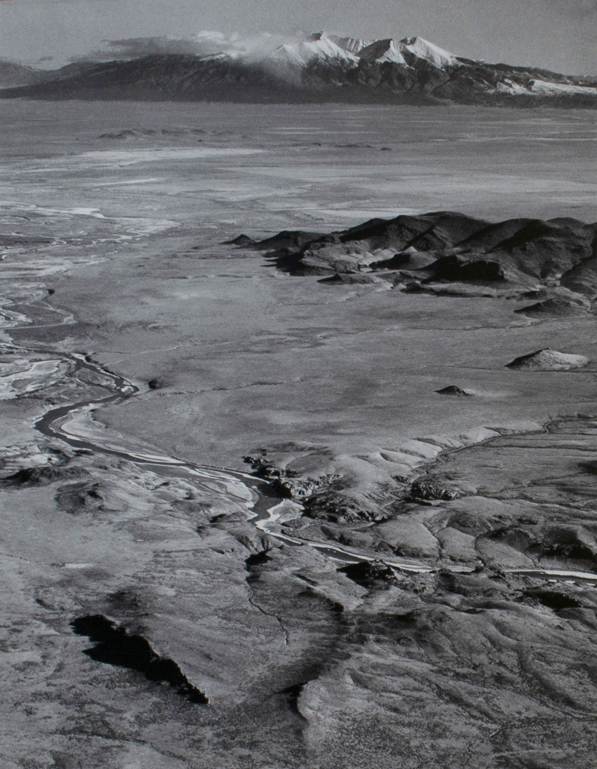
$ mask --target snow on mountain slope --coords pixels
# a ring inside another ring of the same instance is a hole
[[[497,83],[495,92],[507,95],[528,95],[529,89],[521,84],[508,79],[506,79],[502,82]]]
[[[306,64],[306,60],[301,55],[295,46],[285,43],[276,49],[264,59],[264,63],[271,63],[301,67]]]
[[[506,79],[496,85],[496,92],[509,95],[542,96],[563,96],[570,95],[597,96],[597,86],[582,85],[571,83],[559,83],[536,79],[523,84],[514,81],[510,79]]]
[[[292,64],[305,65],[315,60],[340,63],[351,66],[358,64],[358,57],[352,53],[341,47],[323,32],[314,34],[306,40],[295,42],[285,43],[268,56],[268,59]]]
[[[345,37],[330,36],[330,39],[345,50],[353,54],[358,54],[360,51],[376,41],[360,39],[359,38]]]
[[[597,87],[560,83],[549,82],[540,80],[535,80],[531,86],[531,91],[538,94],[551,94],[555,95],[560,94],[587,94],[592,93],[597,95]]]
[[[460,60],[453,54],[420,37],[414,37],[410,38],[406,38],[400,41],[400,49],[402,53],[410,54],[418,58],[426,61],[438,68],[442,68],[461,65]]]
[[[387,62],[391,62],[407,66],[407,63],[402,52],[399,49],[393,39],[377,40],[363,48],[357,54],[362,61],[371,62],[375,61],[380,63]]]
[[[357,56],[362,60],[369,63],[374,61],[381,62],[391,62],[408,66],[405,55],[427,62],[438,68],[444,68],[450,66],[457,66],[461,64],[460,60],[453,54],[420,37],[406,38],[397,43],[392,39],[383,39],[371,41],[355,38],[346,38],[330,37],[334,42],[343,49]]]

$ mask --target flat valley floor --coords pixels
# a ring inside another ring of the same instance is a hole
[[[3,658],[0,751],[5,769],[361,769],[502,769],[590,769],[597,749],[597,595],[591,574],[597,572],[597,360],[595,315],[537,320],[518,313],[520,298],[503,296],[450,296],[402,292],[377,284],[331,286],[315,276],[294,277],[282,272],[260,251],[224,244],[242,233],[259,240],[288,229],[328,233],[378,217],[453,210],[493,222],[514,217],[595,219],[597,126],[593,112],[507,109],[4,101],[0,113],[1,180],[0,195],[0,548]],[[251,523],[256,495],[246,455],[309,486],[330,478],[346,492],[350,510],[305,516],[296,502],[284,502],[267,526]],[[589,366],[571,371],[511,370],[512,359],[543,347],[588,357]],[[365,555],[377,564],[356,574],[323,550],[269,536],[267,530]],[[399,490],[424,473],[458,490],[428,501],[407,498]],[[77,403],[53,433],[35,428],[46,413]],[[113,639],[140,638],[134,654],[113,653]],[[436,391],[454,384],[472,397],[442,397]],[[156,658],[170,661],[179,673],[156,673]]]

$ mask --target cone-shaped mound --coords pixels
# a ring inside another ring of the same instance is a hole
[[[460,397],[471,397],[472,394],[459,387],[454,385],[451,385],[435,391],[437,393],[443,395],[453,396]]]
[[[517,358],[507,365],[508,368],[518,370],[530,369],[550,371],[568,370],[585,367],[589,364],[589,359],[583,355],[569,354],[549,349],[543,349]]]

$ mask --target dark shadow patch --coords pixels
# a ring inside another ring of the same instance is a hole
[[[96,661],[141,672],[149,681],[169,683],[182,696],[195,704],[208,704],[209,700],[204,693],[190,683],[177,664],[172,659],[160,657],[152,648],[146,639],[139,635],[129,635],[126,628],[120,627],[102,615],[91,615],[77,618],[70,624],[77,635],[86,636],[97,645],[84,651],[87,656]]]
[[[224,241],[223,245],[235,245],[241,247],[253,247],[256,243],[252,238],[244,234],[242,234],[231,240]]]
[[[56,769],[81,769],[81,765],[78,759],[71,755],[60,752],[51,751],[53,752],[51,753]]]
[[[259,580],[263,568],[271,559],[266,549],[250,555],[245,561],[245,568],[248,573],[246,580],[247,584],[253,589],[253,583]]]
[[[134,590],[122,589],[108,595],[108,598],[110,605],[115,611],[116,613],[127,612],[139,612],[141,607],[141,602]]]
[[[319,283],[326,284],[365,285],[380,283],[380,277],[372,273],[337,273],[332,276],[324,278],[318,281]]]
[[[298,715],[301,719],[306,720],[298,706],[298,702],[304,688],[310,681],[304,681],[287,687],[279,692],[279,694],[285,695],[290,709],[294,714]]]
[[[0,247],[4,248],[19,247],[38,246],[49,245],[53,243],[52,238],[40,237],[28,235],[10,234],[0,233]]]
[[[585,463],[579,463],[579,467],[584,471],[590,474],[597,475],[597,462],[587,462]]]
[[[582,608],[582,603],[567,594],[556,591],[544,590],[531,590],[524,594],[537,600],[543,605],[555,611],[572,608]]]
[[[264,565],[267,562],[271,560],[270,556],[269,556],[267,551],[264,550],[251,555],[245,560],[246,567],[250,570],[252,567]]]
[[[396,576],[394,571],[384,563],[380,561],[365,562],[353,563],[338,570],[343,573],[353,581],[365,588],[369,589],[381,583],[390,583],[396,581]]]
[[[502,265],[495,261],[481,259],[469,260],[457,255],[440,257],[431,267],[435,279],[454,281],[479,281],[488,282],[505,281],[506,277]]]

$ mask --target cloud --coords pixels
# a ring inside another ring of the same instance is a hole
[[[194,39],[179,39],[162,36],[160,37],[130,38],[111,41],[103,41],[107,47],[95,50],[84,56],[88,60],[103,61],[117,59],[129,59],[138,58],[149,55],[162,54],[177,54],[208,55],[208,51]]]
[[[266,57],[282,44],[304,38],[304,34],[298,32],[286,35],[267,33],[266,32],[252,35],[242,35],[235,33],[227,35],[216,31],[202,31],[191,36],[182,38],[164,36],[131,38],[109,41],[104,41],[107,47],[95,50],[85,56],[85,60],[100,61],[132,59],[150,55],[170,54],[206,56],[224,53],[234,57],[257,60]],[[75,60],[82,60],[78,56]]]

